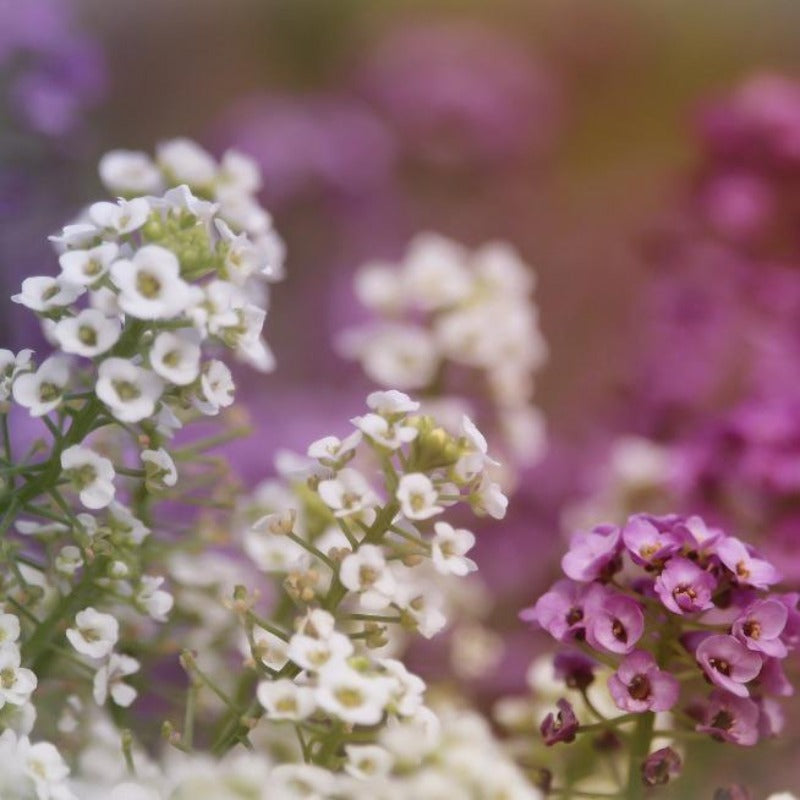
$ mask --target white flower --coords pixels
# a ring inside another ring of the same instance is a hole
[[[67,576],[72,576],[83,564],[83,558],[80,549],[73,545],[68,545],[61,548],[54,560],[54,568],[61,574]]]
[[[160,172],[150,157],[144,152],[119,149],[108,152],[99,161],[99,176],[106,189],[113,193],[132,195],[157,194],[162,188],[163,179]]]
[[[491,481],[488,475],[484,474],[477,489],[470,497],[470,502],[476,513],[485,513],[495,519],[503,519],[506,513],[508,504],[508,499],[504,494],[499,484]]]
[[[119,305],[127,314],[140,319],[169,319],[178,315],[198,299],[201,290],[185,282],[180,276],[180,265],[174,253],[158,245],[146,245],[139,249],[131,260],[118,260],[111,267],[111,279],[120,290]]]
[[[85,248],[94,240],[98,237],[101,233],[96,226],[87,222],[82,222],[65,226],[59,234],[49,236],[48,240],[54,243],[59,251],[65,248]]]
[[[141,196],[130,200],[121,199],[116,203],[102,201],[94,203],[89,207],[88,214],[92,223],[98,227],[113,231],[118,234],[130,233],[142,227],[149,217],[151,210],[149,201]]]
[[[156,450],[148,449],[142,451],[140,456],[145,465],[147,476],[146,480],[148,485],[160,489],[168,487],[173,487],[177,484],[178,475],[174,460],[163,447]]]
[[[43,313],[70,305],[85,291],[84,287],[77,285],[59,277],[41,276],[32,276],[22,281],[21,292],[12,296],[11,300],[34,311]]]
[[[414,427],[392,423],[383,416],[373,413],[359,417],[355,417],[351,421],[361,432],[378,444],[390,449],[395,450],[412,441],[418,436],[418,429]]]
[[[351,640],[345,635],[334,630],[324,631],[314,630],[315,634],[299,632],[294,634],[291,638],[288,646],[287,655],[296,664],[306,670],[313,672],[318,671],[334,660],[343,660],[352,655],[354,649]]]
[[[156,403],[163,392],[163,384],[160,378],[153,373],[135,365],[125,359],[115,357],[104,360],[98,368],[98,378],[95,389],[96,396],[106,404],[116,418],[124,422],[138,422],[154,414]]]
[[[234,394],[235,386],[230,369],[220,360],[211,360],[204,365],[201,373],[200,388],[195,404],[202,413],[208,415],[216,415],[220,409],[231,405],[234,401]]]
[[[282,573],[305,566],[309,558],[307,551],[288,537],[260,531],[253,526],[245,532],[243,544],[245,551],[259,569],[265,572],[273,572]]]
[[[345,460],[354,452],[361,440],[362,436],[360,431],[356,431],[342,440],[335,436],[327,436],[315,441],[308,447],[307,454],[310,458],[314,458],[325,464],[334,465]]]
[[[19,706],[26,702],[37,686],[37,679],[35,674],[30,670],[21,666],[21,656],[19,648],[13,642],[0,647],[0,709],[7,704]]]
[[[158,622],[167,622],[167,615],[174,605],[174,599],[171,594],[159,588],[165,581],[164,576],[156,576],[142,575],[139,587],[134,599],[137,604],[154,620]]]
[[[376,545],[364,544],[357,551],[346,556],[340,564],[339,579],[347,589],[360,593],[360,602],[363,607],[372,610],[379,610],[388,606],[394,597],[396,584],[394,576],[388,567],[382,549]]]
[[[385,708],[390,700],[392,681],[380,676],[369,676],[355,670],[345,662],[333,661],[319,675],[319,683],[315,692],[315,698],[319,707],[344,722],[356,725],[376,725],[381,721]]]
[[[376,391],[369,394],[366,400],[367,406],[378,414],[388,417],[417,411],[420,407],[420,403],[413,400],[406,394],[394,389],[385,391]]]
[[[246,234],[235,234],[223,220],[215,219],[215,225],[222,239],[226,243],[224,264],[225,268],[225,277],[237,285],[242,285],[255,273],[262,272],[265,267],[263,252],[250,239]]]
[[[32,359],[33,351],[29,349],[23,349],[17,355],[7,349],[0,348],[0,402],[7,400],[10,396],[14,379],[22,373],[33,369]]]
[[[402,281],[405,292],[415,306],[425,311],[431,311],[456,304],[467,298],[473,289],[474,281],[465,263],[467,255],[463,248],[443,237],[433,234],[424,234],[417,237],[411,242],[402,271]]]
[[[259,191],[262,185],[261,171],[256,161],[248,155],[234,149],[229,149],[224,153],[220,162],[217,180],[227,191],[234,190],[243,194],[253,194]]]
[[[197,187],[207,187],[214,183],[217,172],[217,165],[213,157],[196,143],[186,138],[176,138],[159,144],[156,151],[156,157],[159,165],[168,175],[171,182],[178,184],[184,183]]]
[[[395,760],[388,751],[377,745],[352,745],[345,745],[345,751],[347,758],[344,767],[346,772],[356,778],[367,780],[387,776],[391,771]]]
[[[54,355],[43,362],[35,372],[26,372],[15,378],[12,388],[13,397],[15,401],[28,409],[31,416],[38,417],[45,415],[54,409],[60,404],[70,376],[69,361],[63,356]]]
[[[422,473],[409,473],[401,477],[396,493],[396,498],[400,502],[402,513],[409,519],[420,520],[427,519],[442,512],[444,508],[437,504],[438,498],[438,492],[429,478]]]
[[[463,482],[467,482],[472,480],[483,473],[487,466],[498,466],[498,462],[488,456],[488,445],[486,439],[480,431],[465,414],[462,419],[461,427],[462,453],[454,467],[455,476]]]
[[[379,664],[393,680],[394,684],[392,689],[391,704],[392,711],[400,716],[409,717],[415,715],[423,706],[423,698],[426,687],[425,682],[418,676],[410,672],[400,660],[386,658],[379,660]]]
[[[0,648],[11,644],[19,638],[20,632],[20,625],[18,617],[14,615],[6,613],[0,613]]]
[[[53,329],[53,335],[62,350],[68,353],[72,353],[91,358],[103,353],[110,349],[119,339],[121,332],[121,324],[118,319],[105,316],[102,312],[95,309],[85,309],[74,317],[67,317],[59,321]]]
[[[431,546],[431,554],[434,567],[438,572],[445,575],[450,574],[458,576],[464,576],[476,570],[477,566],[473,560],[466,557],[466,553],[475,545],[475,537],[473,533],[465,529],[455,529],[449,523],[442,521],[437,521],[434,526],[435,533]]]
[[[69,768],[54,745],[48,742],[39,742],[31,745],[25,738],[25,745],[20,748],[23,767],[26,774],[33,782],[38,800],[77,800],[64,783],[69,775]]]
[[[359,301],[367,308],[383,314],[391,314],[401,309],[403,299],[401,283],[401,276],[395,265],[382,262],[372,262],[361,267],[356,274],[354,281],[354,290]]]
[[[344,336],[340,344],[344,355],[359,357],[368,376],[380,385],[414,389],[426,387],[433,381],[440,362],[440,354],[432,336],[426,329],[413,325],[388,324],[373,328]]]
[[[258,701],[265,709],[267,718],[275,720],[288,720],[297,721],[305,719],[314,713],[316,706],[313,689],[306,686],[299,686],[289,679],[280,679],[273,681],[263,681],[258,685],[257,692]]]
[[[111,652],[108,660],[96,673],[93,680],[93,695],[95,702],[99,705],[104,705],[109,696],[116,705],[123,707],[131,706],[137,695],[137,690],[128,684],[124,683],[124,678],[139,671],[140,663],[135,659],[129,656]]]
[[[155,201],[155,205],[169,213],[189,214],[195,218],[198,223],[208,229],[212,220],[218,211],[218,204],[205,200],[194,195],[191,189],[184,183],[167,191],[163,196]]]
[[[76,614],[74,628],[68,628],[66,632],[67,638],[76,651],[91,658],[104,658],[110,654],[118,640],[119,634],[119,625],[117,619],[111,615],[99,612],[91,606]]]
[[[201,350],[195,339],[185,334],[164,331],[157,336],[150,350],[150,364],[153,371],[166,380],[180,386],[185,386],[195,381],[200,372],[200,364]]]
[[[139,519],[135,517],[129,509],[120,503],[115,501],[109,507],[108,512],[109,514],[108,525],[115,533],[120,534],[132,545],[137,545],[141,544],[150,532],[150,529],[143,524]]]
[[[68,250],[59,256],[59,261],[62,271],[62,278],[72,284],[84,286],[92,285],[108,272],[111,265],[118,255],[119,247],[115,242],[104,242],[92,248]]]
[[[243,650],[246,655],[251,655],[265,666],[277,671],[284,667],[288,659],[288,644],[284,640],[260,626],[254,625],[252,629],[252,646],[245,638],[242,644]]]
[[[337,785],[336,775],[329,770],[312,764],[296,763],[285,763],[277,766],[269,774],[269,792],[274,796],[275,800],[322,800],[331,796]]]
[[[335,517],[346,517],[359,514],[373,507],[379,501],[377,496],[361,473],[351,468],[345,468],[340,471],[335,478],[319,482],[318,490],[319,496],[328,507],[333,510]]]

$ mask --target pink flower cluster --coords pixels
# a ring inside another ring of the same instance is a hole
[[[781,578],[776,568],[740,539],[708,526],[698,517],[637,515],[630,517],[624,526],[606,525],[575,534],[561,564],[565,576],[521,615],[576,651],[558,659],[556,672],[570,687],[586,689],[597,661],[615,667],[607,686],[616,705],[627,714],[670,710],[681,704],[683,720],[694,720],[695,730],[738,745],[753,745],[763,736],[776,735],[783,726],[782,711],[774,698],[794,693],[781,664],[800,639],[800,595],[772,591]],[[558,716],[546,718],[541,730],[548,744],[572,740],[581,727],[567,700],[560,702]]]

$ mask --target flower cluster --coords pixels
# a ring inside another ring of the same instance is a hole
[[[367,375],[379,385],[417,390],[430,396],[438,415],[460,418],[459,408],[474,394],[461,388],[458,371],[480,375],[491,403],[486,411],[501,447],[519,462],[536,460],[543,444],[543,424],[540,412],[531,405],[534,373],[543,365],[547,350],[538,325],[537,310],[529,300],[535,277],[510,246],[492,242],[472,252],[438,235],[426,234],[414,238],[400,264],[377,262],[366,264],[357,275],[355,286],[359,301],[380,319],[344,333],[340,342],[343,354],[359,359]],[[472,402],[480,409],[481,398],[476,391]]]
[[[577,651],[562,667],[568,685],[589,686],[597,662],[612,668],[607,687],[616,707],[625,713],[615,717],[601,716],[597,725],[581,726],[570,702],[561,700],[558,715],[550,714],[541,725],[547,744],[573,740],[581,731],[612,730],[635,721],[641,748],[634,751],[629,788],[657,773],[665,781],[676,770],[674,757],[648,753],[656,712],[675,712],[673,727],[655,732],[655,736],[675,737],[690,729],[734,744],[749,745],[780,732],[784,721],[776,698],[793,693],[781,663],[797,644],[800,619],[797,594],[781,594],[772,588],[781,580],[777,568],[739,539],[707,525],[698,517],[632,515],[623,526],[605,525],[575,535],[561,565],[566,577],[558,582],[522,615]]]

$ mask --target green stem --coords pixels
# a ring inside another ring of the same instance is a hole
[[[641,770],[643,762],[648,755],[654,729],[655,717],[654,712],[646,712],[639,715],[636,725],[629,738],[630,752],[629,758],[627,790],[624,796],[627,800],[643,800],[645,788]]]

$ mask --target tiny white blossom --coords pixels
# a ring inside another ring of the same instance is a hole
[[[360,431],[356,431],[343,439],[333,436],[327,436],[315,441],[308,447],[307,454],[310,458],[314,458],[325,464],[335,464],[345,459],[354,452],[363,437]]]
[[[98,368],[98,378],[95,390],[97,397],[106,404],[116,418],[124,422],[138,422],[154,414],[156,403],[163,392],[163,384],[160,378],[150,371],[137,366],[125,359],[115,357],[104,360]]]
[[[225,272],[225,277],[237,285],[243,285],[250,276],[263,271],[265,267],[263,253],[246,234],[235,234],[223,220],[215,219],[215,225],[225,245],[225,256],[224,260]]]
[[[357,298],[367,308],[385,314],[390,314],[399,310],[403,299],[400,274],[394,265],[381,262],[372,262],[366,264],[357,271],[354,281],[354,288]]]
[[[382,747],[370,744],[356,745],[345,745],[345,752],[347,759],[344,766],[346,772],[356,778],[364,780],[369,780],[386,776],[390,773],[394,763],[394,759],[390,753]]]
[[[14,643],[19,638],[20,632],[20,625],[18,617],[14,615],[6,613],[0,613],[0,647]]]
[[[195,340],[187,334],[164,331],[157,336],[150,350],[150,363],[152,370],[165,380],[180,386],[185,386],[195,381],[200,372],[200,365],[201,349]]]
[[[508,499],[503,492],[500,486],[489,478],[488,475],[484,474],[477,489],[470,497],[470,502],[474,510],[478,513],[485,513],[495,519],[503,519],[506,513],[508,504]]]
[[[420,407],[420,403],[411,399],[408,395],[397,390],[388,390],[386,391],[376,391],[369,394],[366,400],[367,406],[378,414],[390,417],[399,414],[403,414],[417,411]]]
[[[134,195],[157,194],[162,188],[163,180],[160,172],[150,157],[144,152],[119,149],[108,152],[99,161],[99,175],[104,186],[112,193]]]
[[[469,418],[464,414],[461,425],[461,440],[463,447],[463,451],[454,467],[455,477],[467,483],[484,472],[487,466],[498,466],[498,462],[488,456],[488,444],[484,436]]]
[[[138,672],[141,664],[135,659],[129,656],[112,652],[107,662],[98,669],[93,680],[93,697],[96,703],[101,706],[105,704],[109,696],[116,705],[123,707],[131,706],[137,695],[136,689],[124,682],[124,678]]]
[[[0,646],[0,709],[7,704],[19,706],[27,702],[37,685],[36,675],[29,669],[21,667],[21,656],[19,648],[13,642]]]
[[[208,415],[216,415],[220,409],[231,405],[234,401],[234,395],[235,386],[230,369],[220,360],[211,360],[204,365],[201,374],[199,394],[195,400],[195,404],[202,413]]]
[[[25,739],[25,745],[19,749],[25,774],[34,782],[37,800],[78,800],[64,783],[69,775],[69,768],[54,745],[48,742],[38,742],[32,745]]]
[[[111,267],[111,276],[114,283],[120,290],[119,305],[127,314],[140,319],[169,319],[178,315],[198,299],[201,290],[185,282],[180,276],[180,265],[174,253],[158,245],[146,245],[137,251],[131,260],[118,260]]]
[[[156,450],[146,449],[141,452],[140,456],[145,465],[147,475],[146,479],[148,486],[154,486],[159,489],[176,486],[178,476],[177,470],[173,459],[165,449],[160,448]]]
[[[117,203],[103,201],[92,204],[89,208],[88,212],[91,222],[98,227],[110,230],[118,234],[130,233],[142,227],[149,217],[151,210],[149,201],[141,196],[130,200],[119,199]]]
[[[89,249],[75,249],[64,252],[59,258],[63,279],[74,285],[88,286],[93,284],[106,274],[119,253],[119,246],[113,242],[104,242]]]
[[[33,276],[23,280],[20,293],[11,296],[11,301],[23,305],[34,311],[44,313],[70,305],[84,292],[85,288],[59,277],[43,276]]]
[[[243,545],[246,553],[259,569],[265,572],[274,572],[281,573],[300,568],[306,565],[309,559],[307,551],[288,537],[258,530],[255,526],[245,531]]]
[[[423,234],[416,237],[411,243],[403,266],[402,277],[402,285],[405,293],[413,305],[424,311],[431,311],[456,304],[466,299],[472,291],[474,281],[465,263],[467,255],[463,248],[443,237],[435,234]]]
[[[246,637],[242,643],[242,649],[245,655],[250,655],[265,666],[277,671],[284,667],[288,659],[288,643],[281,638],[258,625],[254,625],[252,629],[252,646]]]
[[[61,548],[54,560],[55,569],[61,574],[67,576],[72,576],[83,564],[83,558],[80,549],[73,545],[68,545]]]
[[[275,720],[288,720],[297,721],[305,719],[314,713],[316,706],[313,689],[306,686],[299,686],[289,679],[280,679],[273,681],[263,681],[258,685],[257,692],[258,701],[265,709],[267,718]]]
[[[391,699],[392,711],[401,716],[410,717],[417,713],[422,707],[426,684],[420,677],[410,672],[400,660],[388,658],[379,659],[379,664],[394,681]]]
[[[174,598],[170,593],[159,588],[165,581],[164,576],[156,576],[142,575],[139,587],[134,599],[137,604],[154,620],[158,622],[167,622],[167,616],[174,604]]]
[[[141,522],[127,507],[116,501],[113,501],[108,510],[109,514],[108,526],[113,529],[115,533],[120,534],[126,539],[129,544],[136,545],[140,545],[150,533],[150,529]]]
[[[339,579],[347,589],[360,593],[360,602],[363,607],[372,610],[379,610],[387,607],[395,595],[396,583],[394,576],[388,567],[382,549],[376,545],[364,544],[356,551],[346,556],[340,564]]]
[[[296,664],[306,670],[313,672],[318,671],[334,660],[343,660],[352,655],[354,649],[351,640],[344,634],[333,630],[324,632],[315,631],[316,635],[300,632],[294,634],[291,638],[288,646],[287,655]]]
[[[346,468],[340,471],[335,478],[319,482],[318,490],[319,496],[337,517],[346,517],[359,514],[369,509],[378,502],[378,498],[363,475],[354,469]]]
[[[29,349],[24,349],[15,354],[11,350],[0,348],[0,402],[6,401],[11,395],[13,380],[22,373],[30,371],[34,368],[32,362],[33,351]]]
[[[445,509],[437,504],[438,498],[438,493],[430,479],[422,473],[409,473],[401,477],[396,493],[397,499],[400,503],[402,512],[408,519],[419,520],[427,519],[440,513]]]
[[[99,612],[91,606],[77,613],[75,620],[75,627],[67,629],[66,634],[67,638],[76,651],[91,658],[103,658],[109,655],[118,641],[119,633],[119,624],[116,618],[108,614]]]
[[[55,409],[61,402],[70,377],[69,361],[64,356],[54,355],[45,360],[35,372],[28,372],[18,375],[14,381],[12,388],[13,397],[16,402],[28,409],[31,416],[40,417]]]
[[[391,696],[392,681],[380,676],[370,676],[360,673],[345,662],[333,661],[319,675],[319,683],[315,692],[316,702],[322,709],[344,722],[356,725],[375,725],[380,722]]]
[[[119,339],[121,332],[121,324],[118,318],[109,318],[100,311],[91,308],[82,310],[76,317],[67,317],[59,321],[53,329],[53,335],[62,350],[66,352],[92,358],[109,350]]]
[[[364,434],[378,444],[389,449],[395,450],[414,440],[418,434],[418,429],[414,427],[391,422],[381,415],[373,413],[354,418],[350,421]]]
[[[262,186],[261,172],[257,162],[251,157],[235,149],[229,149],[224,153],[220,162],[217,178],[220,184],[229,190],[234,190],[243,194],[253,194],[259,191]]]
[[[86,248],[99,236],[100,232],[96,226],[87,222],[82,222],[64,226],[60,233],[48,237],[48,240],[54,243],[59,251],[65,248]]]
[[[206,187],[214,183],[217,172],[217,165],[213,157],[196,143],[186,138],[176,138],[159,144],[156,150],[156,158],[159,165],[168,175],[171,181],[178,184],[183,183],[197,187]]]
[[[443,521],[437,521],[434,526],[435,533],[431,546],[431,554],[434,567],[438,572],[445,575],[450,574],[458,576],[464,576],[476,570],[477,566],[473,560],[466,557],[466,553],[475,545],[475,537],[473,533],[465,529],[456,529],[448,523]]]

